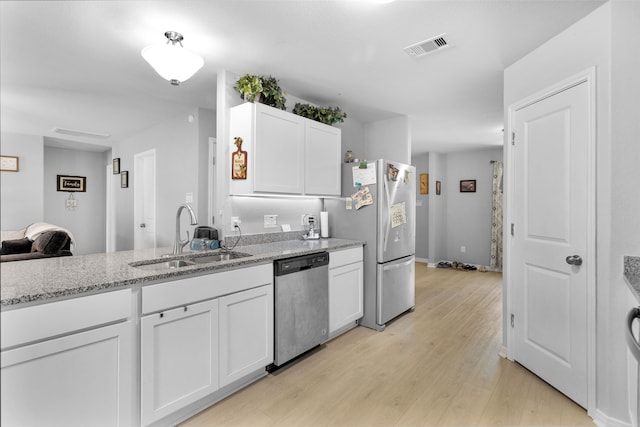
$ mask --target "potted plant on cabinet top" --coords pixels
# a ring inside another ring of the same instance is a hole
[[[296,103],[293,109],[293,113],[325,124],[332,125],[338,123],[342,123],[347,116],[348,115],[337,107],[330,107],[324,108],[311,105],[310,104]]]
[[[237,79],[234,88],[240,95],[243,100],[250,102],[258,102],[283,110],[285,109],[286,100],[276,78],[271,76],[270,77],[247,74]]]

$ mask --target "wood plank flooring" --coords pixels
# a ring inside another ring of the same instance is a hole
[[[519,365],[499,357],[502,335],[502,298],[501,275],[497,273],[430,268],[421,263],[416,263],[416,309],[391,322],[383,333],[359,327],[331,341],[300,361],[260,380],[183,423],[183,427],[224,426],[342,426],[346,427],[371,426],[588,426],[595,425],[583,409]]]

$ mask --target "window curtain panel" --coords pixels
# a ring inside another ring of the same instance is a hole
[[[492,201],[491,254],[491,268],[497,271],[502,271],[503,259],[503,161],[493,161]]]

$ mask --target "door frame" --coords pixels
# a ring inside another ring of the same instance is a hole
[[[587,147],[587,169],[588,173],[587,192],[587,226],[589,231],[586,254],[589,261],[585,266],[587,270],[587,411],[593,419],[596,408],[596,275],[597,268],[596,247],[597,226],[596,219],[597,194],[596,177],[596,73],[595,66],[585,70],[510,105],[507,111],[507,129],[504,145],[504,177],[505,205],[503,239],[505,248],[503,274],[503,298],[504,302],[503,323],[507,359],[514,361],[513,348],[514,330],[510,325],[510,317],[513,305],[511,288],[514,280],[510,252],[514,242],[510,233],[514,210],[512,192],[513,192],[515,175],[513,168],[514,156],[512,141],[512,135],[515,130],[515,115],[517,111],[580,84],[586,84],[588,93],[588,111],[589,123]]]
[[[116,203],[113,181],[113,165],[109,162],[106,167],[106,190],[105,188],[106,196],[106,237],[105,252],[109,253],[116,251],[116,207]]]
[[[149,183],[145,182],[145,188],[140,187],[140,179],[136,179],[137,176],[139,178],[140,169],[139,164],[141,160],[148,156],[152,156],[154,172],[153,179],[151,185],[154,196],[154,215],[153,238],[153,247],[157,247],[157,194],[156,190],[157,180],[157,167],[156,148],[137,153],[133,155],[134,171],[133,178],[134,201],[133,242],[134,250],[136,247],[136,236],[138,232],[137,227],[139,216],[140,203],[142,203],[142,191],[149,188]]]

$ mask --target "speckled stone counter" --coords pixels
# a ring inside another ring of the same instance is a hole
[[[640,257],[628,256],[624,256],[624,276],[631,289],[640,303]]]
[[[323,251],[333,251],[363,245],[365,242],[331,238],[316,240],[289,240],[277,241],[248,239],[242,238],[251,244],[236,247],[235,251],[251,254],[250,257],[182,267],[178,269],[149,271],[130,266],[130,263],[158,259],[171,252],[170,248],[162,248],[44,259],[0,263],[0,306],[2,310],[12,309],[45,302],[51,299],[66,298],[163,281],[167,281],[184,276],[213,272],[250,265],[270,263],[277,259]],[[168,260],[193,256],[194,252],[185,251],[182,256],[166,258]],[[254,244],[257,240],[264,243]]]

